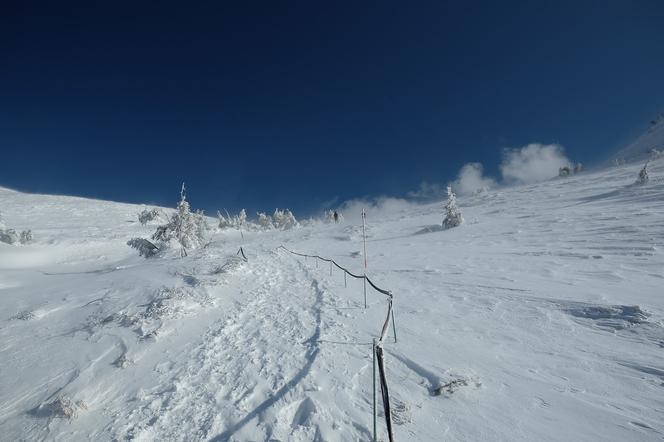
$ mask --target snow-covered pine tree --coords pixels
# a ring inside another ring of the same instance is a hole
[[[636,183],[642,185],[647,184],[649,180],[648,169],[647,171],[648,163],[650,162],[646,162],[644,166],[639,173],[638,176]]]
[[[461,212],[458,207],[456,201],[456,197],[452,190],[451,186],[448,184],[447,189],[448,198],[444,207],[445,209],[445,216],[443,220],[443,227],[446,229],[452,228],[458,226],[463,223],[463,218]]]
[[[168,223],[162,226],[158,226],[156,232],[152,235],[152,239],[163,242],[168,242],[172,239],[176,239],[180,243],[181,249],[181,256],[187,256],[189,250],[197,248],[204,244],[207,230],[207,223],[202,213],[191,213],[189,204],[186,198],[186,188],[184,182],[181,191],[181,199],[178,204],[175,212],[171,217]]]

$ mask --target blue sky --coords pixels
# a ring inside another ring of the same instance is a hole
[[[3,5],[0,34],[0,185],[27,191],[78,195],[123,201],[174,205],[182,180],[187,182],[192,205],[213,214],[217,208],[260,210],[287,207],[307,216],[332,201],[379,195],[404,195],[424,182],[443,183],[453,179],[465,162],[482,161],[488,174],[497,176],[502,150],[535,142],[563,144],[570,159],[593,164],[635,136],[664,108],[664,1],[494,2],[221,2],[43,3]]]

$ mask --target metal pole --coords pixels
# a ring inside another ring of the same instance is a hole
[[[347,287],[347,278],[345,270],[344,272],[344,285],[346,289]]]
[[[366,216],[366,212],[364,208],[362,210],[362,224],[363,238],[364,260],[364,277],[365,275],[364,282],[364,305],[365,309],[367,308],[366,293],[366,275],[367,265],[366,246],[365,223]]]
[[[373,421],[373,441],[376,442],[377,440],[377,421],[376,398],[376,339],[373,337],[372,357],[373,365],[373,378],[372,387]]]

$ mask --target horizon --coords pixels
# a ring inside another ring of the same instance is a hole
[[[260,7],[215,5],[106,6],[12,5],[5,13],[7,23],[0,32],[4,69],[0,70],[0,141],[3,152],[0,186],[32,193],[46,193],[170,207],[176,203],[181,183],[186,181],[192,205],[213,216],[217,210],[264,212],[287,207],[302,219],[351,200],[432,195],[461,175],[473,179],[469,187],[535,181],[562,162],[598,165],[645,130],[651,120],[664,110],[664,90],[656,87],[664,76],[664,60],[656,55],[664,45],[664,3],[653,1],[600,4],[588,1],[553,5],[475,3],[471,5],[424,3],[410,8],[397,3],[313,5],[305,3],[264,4]],[[523,175],[519,169],[534,159],[536,173]]]

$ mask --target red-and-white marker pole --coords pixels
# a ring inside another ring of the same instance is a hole
[[[366,212],[364,208],[362,210],[362,221],[363,237],[364,259],[364,277],[365,275],[364,282],[364,304],[365,309],[367,308],[366,287],[366,277],[367,263],[366,246],[365,223],[366,216]]]

